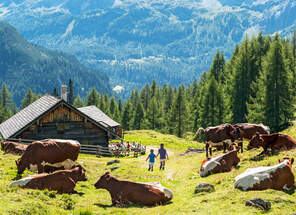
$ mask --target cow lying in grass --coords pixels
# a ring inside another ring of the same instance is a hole
[[[271,189],[288,191],[294,187],[294,175],[292,171],[292,166],[294,159],[285,158],[283,161],[278,160],[279,164],[272,166],[252,168],[247,169],[245,172],[239,175],[235,178],[234,187],[240,189],[244,191],[255,190],[262,190]]]
[[[288,150],[296,147],[296,140],[291,137],[287,135],[277,133],[271,134],[262,134],[256,133],[252,138],[249,143],[247,149],[249,150],[254,148],[258,148],[262,147],[263,149],[262,153],[258,155],[266,154],[268,153],[268,149],[271,149],[272,152],[280,150]]]
[[[85,169],[79,165],[79,166],[76,167],[70,170],[60,170],[53,173],[47,174],[40,174],[29,176],[19,180],[12,182],[9,186],[10,188],[14,186],[18,186],[22,188],[37,189],[42,190],[47,189],[51,191],[56,191],[59,193],[77,193],[74,189],[78,181],[86,181],[87,179],[85,175]]]
[[[164,187],[158,183],[139,183],[127,181],[123,181],[119,180],[112,176],[107,172],[101,176],[94,186],[98,189],[104,189],[108,190],[111,196],[113,205],[117,205],[133,203],[138,204],[149,206],[158,205],[163,204],[169,201],[173,198],[173,193],[168,189]]]
[[[74,166],[79,154],[80,150],[80,142],[73,140],[69,140],[47,139],[49,140],[36,141],[29,145],[24,153],[21,158],[16,161],[16,163],[18,170],[18,174],[22,174],[26,168],[30,169],[35,165],[39,173],[44,172],[44,166],[54,166],[55,169],[59,168],[63,165],[64,169],[69,169]]]
[[[1,145],[2,149],[5,155],[6,154],[10,153],[13,154],[18,155],[22,155],[25,151],[27,147],[27,145],[13,142],[3,141],[2,140]]]
[[[202,162],[201,167],[199,171],[200,176],[204,177],[209,175],[212,174],[218,173],[227,172],[231,171],[232,168],[237,166],[237,165],[240,161],[239,157],[238,159],[238,154],[239,148],[234,145],[233,150],[227,153],[220,155],[215,156],[207,159]]]

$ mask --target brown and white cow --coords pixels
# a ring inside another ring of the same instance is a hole
[[[30,169],[34,166],[37,166],[38,173],[44,172],[44,166],[53,166],[57,167],[64,166],[65,169],[69,169],[74,166],[79,154],[80,150],[80,145],[79,141],[71,140],[47,139],[46,140],[38,141],[34,142],[28,146],[24,154],[16,162],[18,170],[18,174],[22,174],[26,168]]]
[[[210,149],[210,155],[212,155],[212,147],[217,147],[215,148],[221,149],[223,145],[223,148],[225,153],[227,143],[229,145],[230,145],[234,143],[237,138],[238,140],[238,129],[228,123],[220,125],[213,127],[209,127],[205,129],[203,128],[199,128],[196,133],[197,136],[201,130],[205,131],[206,154],[206,157],[208,157],[208,152]]]
[[[37,189],[42,190],[47,189],[51,191],[56,191],[59,193],[77,193],[74,189],[78,181],[86,181],[87,179],[86,175],[85,174],[85,169],[79,165],[70,170],[60,170],[53,173],[48,174],[44,173],[30,176],[24,178],[13,182],[9,185],[10,188],[14,186],[18,186],[22,188]]]
[[[294,175],[292,171],[292,165],[295,159],[285,159],[282,161],[279,160],[279,164],[272,166],[252,168],[247,169],[244,173],[241,174],[236,177],[234,183],[234,187],[240,189],[244,191],[255,190],[262,190],[271,189],[288,191],[294,187]]]
[[[215,156],[207,159],[202,162],[201,167],[199,171],[200,176],[203,177],[207,176],[211,174],[226,172],[227,172],[231,171],[234,166],[235,168],[240,161],[239,157],[238,159],[238,154],[239,148],[235,146],[233,150],[224,154]]]
[[[296,147],[296,140],[289,136],[288,135],[276,133],[272,134],[262,134],[256,133],[252,138],[249,143],[247,149],[249,150],[254,148],[258,148],[262,147],[263,151],[260,155],[265,153],[266,155],[267,153],[269,148],[273,152],[277,150],[288,150]]]
[[[12,142],[6,141],[2,141],[1,144],[2,149],[5,155],[6,154],[10,153],[13,154],[18,155],[22,155],[25,151],[27,147],[27,145],[19,143]]]
[[[262,124],[258,124],[242,123],[238,123],[233,125],[234,127],[239,129],[239,133],[241,138],[243,139],[250,140],[256,133],[263,134],[268,134],[270,133],[270,129],[269,127]]]
[[[99,180],[93,185],[98,189],[106,189],[110,193],[112,200],[112,204],[115,205],[127,204],[132,203],[150,206],[163,204],[169,201],[173,198],[173,193],[168,189],[164,187],[159,183],[139,183],[128,181],[119,180],[115,177],[111,176],[109,172],[107,172],[101,176]]]

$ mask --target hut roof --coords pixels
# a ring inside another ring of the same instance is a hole
[[[121,125],[114,121],[105,114],[98,108],[94,106],[90,106],[82,108],[76,108],[72,106],[65,101],[57,98],[51,95],[45,95],[40,98],[28,106],[17,113],[7,120],[0,124],[0,132],[1,136],[5,139],[10,138],[30,126],[48,112],[56,107],[60,105],[61,101],[62,102],[77,112],[81,115],[89,119],[99,126],[107,131],[112,127]]]
[[[120,125],[120,124],[113,120],[98,108],[95,106],[88,106],[86,107],[78,108],[79,111],[83,112],[83,113],[91,118],[97,122],[103,125],[105,124],[105,126],[107,125],[109,127],[115,127]]]

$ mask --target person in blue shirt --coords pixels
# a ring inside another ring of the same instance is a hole
[[[149,167],[148,171],[151,171],[149,170],[153,171],[153,168],[155,160],[156,155],[154,154],[154,150],[152,149],[151,148],[150,153],[146,159],[146,162],[149,158]]]
[[[158,151],[158,153],[156,157],[158,157],[159,154],[160,156],[160,170],[164,170],[165,166],[165,160],[168,159],[169,159],[168,156],[166,149],[164,149],[164,143],[162,143],[161,142],[160,147]]]

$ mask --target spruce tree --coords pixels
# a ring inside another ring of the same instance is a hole
[[[73,106],[77,108],[84,107],[84,102],[80,96],[79,94],[74,100],[73,105]]]
[[[58,98],[59,96],[57,88],[55,87],[53,90],[53,91],[52,95]]]
[[[71,78],[69,79],[68,90],[68,103],[72,105],[74,102],[75,97],[74,94],[73,83]]]
[[[98,91],[94,88],[92,88],[89,92],[86,99],[86,105],[88,106],[93,105],[98,106],[99,104],[99,95]]]
[[[128,130],[130,130],[131,126],[131,121],[132,115],[131,110],[132,106],[131,108],[131,102],[128,100],[125,104],[123,109],[122,118],[122,125],[123,129]]]
[[[134,113],[133,125],[133,129],[138,130],[142,129],[141,128],[141,125],[144,118],[144,108],[140,100],[138,100]]]
[[[21,108],[22,106],[22,109],[26,107],[32,103],[36,100],[36,97],[32,91],[31,88],[28,88],[28,89],[22,101]]]

